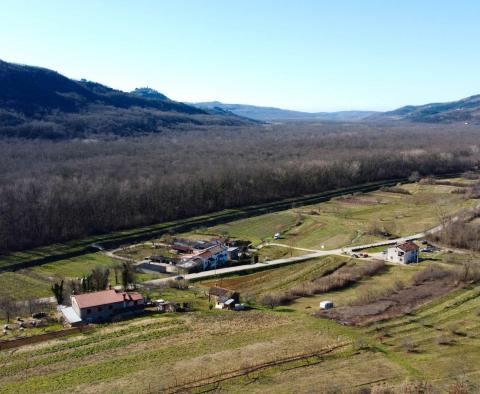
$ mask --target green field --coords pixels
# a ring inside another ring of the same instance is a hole
[[[150,297],[190,303],[194,311],[183,314],[153,314],[122,322],[97,326],[91,332],[0,353],[0,393],[72,392],[103,393],[161,392],[168,388],[197,383],[199,387],[191,392],[274,393],[364,393],[367,387],[396,387],[395,391],[376,391],[384,393],[416,393],[415,389],[401,391],[407,382],[423,381],[442,392],[449,392],[454,381],[461,379],[470,389],[460,393],[478,393],[480,388],[480,289],[474,282],[457,286],[450,293],[434,298],[426,294],[424,300],[412,312],[367,325],[347,326],[315,315],[322,300],[332,300],[336,308],[348,306],[366,291],[389,289],[400,282],[408,289],[414,290],[413,277],[428,266],[457,270],[466,259],[477,266],[480,256],[460,252],[450,253],[443,252],[422,255],[424,262],[407,266],[389,266],[372,276],[362,278],[341,289],[295,299],[288,304],[270,309],[261,305],[260,300],[265,294],[288,291],[294,287],[323,277],[340,267],[367,264],[367,260],[336,256],[329,256],[258,272],[196,282],[187,290],[160,287],[147,290]],[[275,258],[306,253],[289,247],[316,249],[361,244],[384,239],[371,229],[382,227],[397,236],[417,233],[438,224],[439,212],[452,214],[463,208],[477,205],[477,200],[466,200],[462,194],[452,193],[454,186],[409,184],[401,186],[412,194],[401,194],[382,191],[353,195],[318,204],[300,207],[197,230],[180,235],[199,237],[221,235],[250,240],[256,245],[271,238],[275,232],[282,232],[282,239],[275,241],[290,247],[267,246],[259,250],[261,257]],[[91,253],[12,273],[0,273],[0,291],[14,292],[21,299],[32,295],[49,296],[49,281],[59,277],[79,277],[96,266],[113,267],[117,262],[100,253]],[[236,290],[253,309],[241,312],[212,310],[204,291],[213,284]],[[254,372],[237,376],[231,372],[265,365]],[[218,376],[221,382],[201,384],[203,378]],[[152,250],[146,247],[133,252],[140,257]],[[302,355],[306,358],[290,359]]]
[[[465,199],[463,195],[451,192],[457,188],[453,186],[436,185],[404,184],[402,188],[409,191],[411,195],[379,191],[341,197],[321,204],[311,205],[233,222],[201,230],[206,234],[227,235],[234,238],[251,240],[255,245],[266,240],[272,241],[273,233],[282,232],[282,239],[277,242],[291,246],[310,249],[320,249],[322,245],[326,248],[336,248],[345,246],[366,244],[388,238],[377,234],[374,229],[388,230],[392,236],[398,237],[417,233],[438,225],[440,213],[452,214],[462,209],[476,205],[476,201]]]
[[[110,283],[116,286],[114,273],[112,268],[120,263],[119,261],[111,258],[99,252],[54,262],[18,271],[13,273],[9,272],[0,273],[0,295],[7,294],[11,295],[16,299],[20,300],[32,297],[48,297],[52,296],[50,288],[51,284],[64,278],[70,278],[74,279],[82,277],[89,274],[92,269],[99,266],[110,268]],[[138,281],[154,279],[160,277],[160,274],[138,274]]]
[[[43,298],[44,297],[49,297],[53,294],[51,294],[49,281],[42,277],[37,276],[30,273],[25,273],[21,272],[6,272],[0,274],[0,297],[4,295],[9,295],[18,300],[24,300],[33,297]]]
[[[271,310],[260,307],[247,312],[210,311],[202,289],[215,283],[237,289],[243,295],[250,293],[257,297],[267,292],[282,290],[322,275],[327,267],[333,268],[343,260],[339,257],[328,257],[268,271],[199,283],[198,290],[183,291],[172,289],[154,290],[152,296],[173,300],[190,302],[196,311],[185,314],[153,315],[113,324],[99,326],[90,333],[23,348],[14,353],[0,352],[0,393],[73,392],[155,392],[203,378],[286,358],[290,356],[335,349],[326,355],[271,366],[245,376],[228,378],[215,388],[220,392],[291,392],[308,393],[314,387],[322,392],[360,392],[347,390],[378,385],[400,386],[406,381],[426,381],[445,392],[453,381],[452,374],[466,376],[471,384],[479,384],[480,338],[480,289],[472,286],[454,292],[417,309],[414,313],[365,327],[346,327],[326,319],[314,317],[320,299],[328,297],[340,305],[347,302],[363,287],[388,285],[398,278],[407,281],[421,266],[393,267],[379,275],[362,281],[354,287],[320,296],[301,298],[290,305]],[[449,344],[440,344],[439,337],[449,339]],[[406,350],[406,342],[415,348],[415,352]],[[356,260],[354,264],[363,264],[364,260]],[[211,389],[208,385],[199,391]]]

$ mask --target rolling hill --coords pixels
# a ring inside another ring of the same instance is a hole
[[[84,80],[75,81],[49,69],[9,63],[0,60],[0,136],[12,136],[30,138],[75,138],[98,134],[133,135],[140,133],[160,132],[167,129],[177,129],[186,126],[239,125],[252,124],[251,120],[242,118],[226,111],[221,112],[201,109],[168,99],[165,95],[148,88],[139,88],[130,93],[119,91],[98,83]]]
[[[366,120],[392,120],[396,121],[401,120],[415,122],[442,123],[465,122],[480,123],[480,95],[475,95],[456,101],[441,103],[433,103],[417,106],[408,105],[392,111],[375,114]]]
[[[328,112],[318,112],[314,113],[289,110],[272,107],[267,107],[239,104],[227,104],[216,101],[211,102],[191,103],[198,108],[207,110],[218,109],[229,111],[239,116],[261,121],[271,122],[278,121],[360,121],[377,113],[373,111],[350,111]]]

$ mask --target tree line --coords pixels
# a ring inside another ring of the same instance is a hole
[[[458,130],[455,126],[405,125],[390,126],[359,124],[322,124],[292,123],[283,125],[266,125],[242,128],[215,128],[166,133],[141,137],[115,138],[104,136],[100,138],[54,142],[8,139],[0,141],[0,252],[8,252],[123,229],[203,214],[227,208],[239,207],[390,178],[407,177],[414,172],[424,175],[465,171],[475,166],[479,157],[478,139],[479,129]]]

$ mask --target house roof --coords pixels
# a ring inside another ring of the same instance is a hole
[[[216,245],[198,254],[198,256],[204,258],[209,258],[217,254],[222,252],[227,249],[221,245]]]
[[[181,263],[177,264],[177,267],[186,269],[193,268],[198,266],[202,263],[201,259],[195,258],[192,259],[183,261]]]
[[[215,287],[211,287],[209,290],[209,295],[213,295],[218,297],[222,297],[228,296],[233,293],[234,293],[233,291],[228,289],[216,286]]]
[[[418,245],[410,241],[404,243],[403,244],[397,245],[397,248],[401,249],[402,251],[407,252],[420,249],[419,248]]]
[[[191,246],[179,244],[174,244],[170,247],[173,249],[178,251],[189,252],[190,252],[194,249]]]
[[[138,301],[143,299],[142,295],[138,293],[134,292],[129,293],[123,292],[118,293],[114,290],[104,290],[100,291],[72,296],[75,300],[80,309],[86,308],[117,303],[123,302],[124,300],[131,301]]]

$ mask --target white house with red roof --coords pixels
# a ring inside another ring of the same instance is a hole
[[[419,259],[419,247],[413,241],[410,241],[392,246],[387,249],[387,261],[389,262],[403,264],[418,263]]]
[[[71,295],[71,309],[68,310],[69,313],[73,312],[80,318],[82,322],[91,323],[111,320],[115,316],[135,312],[144,308],[144,299],[141,294],[134,292],[118,292],[112,289],[76,295]]]

